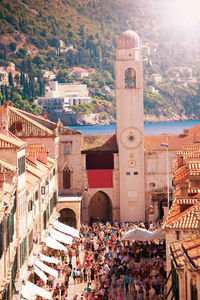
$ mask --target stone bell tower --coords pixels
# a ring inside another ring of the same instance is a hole
[[[116,98],[117,120],[116,133],[119,152],[119,169],[120,191],[120,221],[144,221],[145,217],[144,169],[144,136],[143,129],[144,125],[143,114],[143,72],[141,46],[139,37],[134,31],[128,30],[120,35],[117,45],[116,64]]]

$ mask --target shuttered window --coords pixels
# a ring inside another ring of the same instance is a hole
[[[3,219],[2,222],[0,224],[0,260],[2,256],[3,255],[4,245],[4,228]]]
[[[55,191],[53,195],[54,201],[54,206],[56,206],[57,202],[57,191]]]
[[[52,214],[54,206],[54,200],[53,196],[50,200],[50,216]]]
[[[18,175],[20,175],[24,173],[25,171],[25,156],[21,156],[23,157],[18,158]]]
[[[23,238],[25,239],[20,243],[20,267],[23,265],[26,259],[27,253],[27,237]]]
[[[33,248],[33,229],[28,236],[28,253],[30,257],[30,254]]]
[[[13,241],[14,229],[14,217],[12,213],[10,213],[9,215],[8,213],[7,222],[7,248],[12,241]]]
[[[70,180],[71,182],[71,173],[69,167],[66,166],[63,171],[63,187],[66,189],[70,189],[71,184]]]
[[[49,202],[46,209],[46,224],[49,220],[50,215],[49,210]]]
[[[18,268],[17,261],[17,248],[16,250],[15,257],[13,263],[12,270],[11,274],[12,278],[11,293],[14,289],[15,287],[15,281],[17,273]]]

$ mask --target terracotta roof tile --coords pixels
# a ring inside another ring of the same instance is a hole
[[[80,67],[75,67],[72,69],[72,73],[77,72],[89,72],[87,70]]]
[[[196,268],[200,268],[200,237],[198,237],[193,239],[187,240],[183,240],[181,243],[183,250],[186,255],[187,258],[192,265]]]
[[[184,263],[185,257],[180,245],[179,241],[177,241],[170,244],[170,253],[174,262],[175,262],[176,267],[181,268],[185,267],[184,266]]]
[[[39,180],[39,178],[29,171],[28,167],[26,170],[26,193],[29,194],[29,193],[34,186]]]
[[[14,166],[1,160],[0,161],[0,173],[12,172],[16,172],[17,169],[16,166]]]
[[[199,201],[187,209],[182,212],[181,213],[180,205],[177,204],[176,201],[174,201],[168,215],[164,226],[166,227],[164,228],[177,229],[198,229],[200,224],[200,220],[197,216],[197,215],[200,211],[200,203]]]
[[[166,148],[161,146],[162,143],[166,143],[168,140],[168,150],[177,151],[183,148],[185,144],[190,144],[194,142],[194,136],[192,135],[184,136],[186,135],[171,135],[163,134],[161,135],[148,135],[144,136],[144,142],[145,150],[148,151],[166,151]],[[200,133],[199,135],[199,141],[200,139]],[[198,143],[199,144],[200,146],[200,143]]]
[[[9,148],[20,148],[26,145],[26,143],[24,141],[17,139],[11,137],[0,133],[0,148],[6,149]]]
[[[7,193],[12,194],[13,193],[15,188],[14,184],[9,183],[5,182],[4,181],[3,190]]]
[[[35,120],[36,122],[40,122],[42,121],[44,126],[52,130],[56,127],[56,123],[51,121],[48,119],[46,119],[42,116],[37,116],[25,111],[23,111],[19,109],[15,108],[15,110],[23,114],[24,115],[25,115],[31,119]],[[44,125],[45,124],[47,125]]]
[[[179,199],[175,199],[176,203],[181,205],[182,204],[192,204],[192,205],[200,201],[198,200],[200,199],[192,198],[181,198]]]
[[[82,147],[81,151],[82,153],[87,152],[111,152],[116,153],[118,152],[118,148],[117,144],[116,137],[115,135],[84,135],[86,136],[82,136]]]
[[[200,134],[200,123],[190,129],[189,132],[190,136],[192,134]]]
[[[200,267],[200,238],[199,234],[194,234],[194,235],[184,238],[186,239],[176,241],[171,243],[170,244],[170,253],[175,263],[177,268],[183,268],[185,264],[185,260],[187,259],[191,265],[192,262],[193,267]]]
[[[25,131],[23,131],[15,132],[15,135],[20,136],[23,134],[24,134],[27,136],[37,135],[42,136],[51,136],[53,135],[53,131],[33,119],[29,117],[22,111],[11,106],[9,106],[9,111],[11,112],[10,121],[10,126],[9,130],[12,132],[11,127],[12,129],[12,122],[18,121],[18,120],[22,121],[21,120],[28,124],[32,124],[32,128],[29,127],[31,126],[24,126]],[[16,117],[17,115],[17,119]]]

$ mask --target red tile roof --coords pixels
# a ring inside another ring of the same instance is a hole
[[[196,125],[190,129],[189,128],[189,132],[187,132],[191,135],[192,134],[200,134],[200,123]]]
[[[186,238],[185,239],[173,242],[170,245],[170,253],[174,262],[175,262],[176,267],[183,269],[183,268],[185,264],[185,260],[187,260],[192,268],[196,269],[200,269],[200,236],[199,234],[195,234]]]
[[[175,151],[177,151],[183,148],[186,144],[190,144],[194,142],[194,136],[192,135],[172,135],[164,134],[162,135],[150,135],[144,136],[144,142],[145,150],[148,151],[166,151],[166,148],[161,146],[162,143],[168,143],[168,150]],[[199,146],[200,146],[200,142],[198,143],[195,144]],[[199,133],[199,141],[200,139],[200,131]]]
[[[26,146],[26,143],[24,141],[17,139],[11,137],[0,133],[0,149],[11,149],[22,148]]]
[[[86,136],[82,136],[82,147],[81,151],[82,153],[91,152],[111,152],[116,153],[118,152],[118,148],[117,144],[116,137],[115,135],[84,135]]]
[[[12,172],[16,172],[17,170],[16,166],[10,165],[12,164],[7,163],[2,160],[0,160],[0,173],[5,173],[9,172],[8,173]]]
[[[181,208],[179,204],[176,203],[176,201],[174,201],[167,217],[165,224],[165,228],[174,229],[198,229],[200,224],[200,220],[197,216],[197,212],[198,214],[200,211],[200,201],[199,201],[187,209],[185,211],[181,212]]]

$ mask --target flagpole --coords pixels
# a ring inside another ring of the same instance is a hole
[[[169,162],[168,147],[168,137],[167,139],[167,143],[166,141],[167,147],[166,146],[167,150],[167,193],[168,207],[169,209]]]

